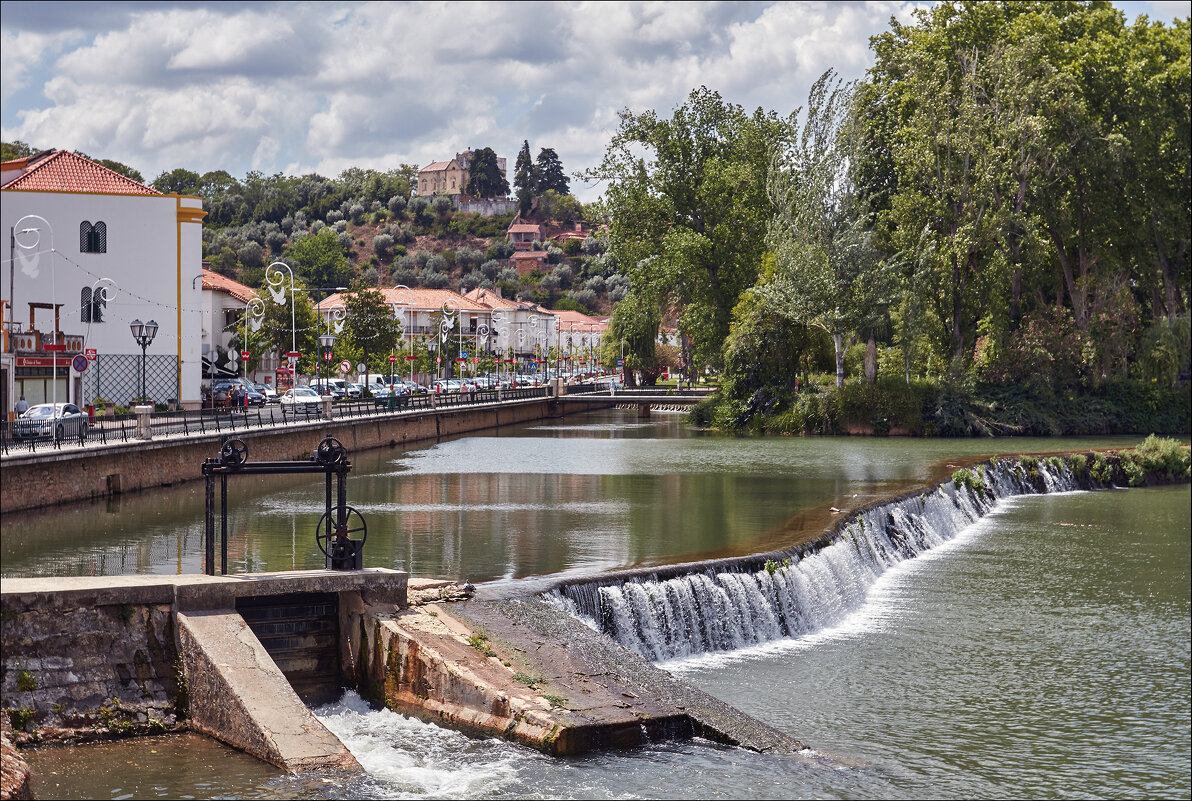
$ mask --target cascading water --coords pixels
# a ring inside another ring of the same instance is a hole
[[[664,661],[709,652],[722,652],[787,637],[797,637],[831,627],[861,605],[874,581],[890,567],[948,541],[988,511],[997,500],[1016,495],[1080,489],[1079,482],[1067,461],[1053,457],[1045,460],[998,461],[968,470],[969,480],[941,484],[932,491],[895,500],[860,512],[831,534],[807,547],[773,558],[703,566],[682,574],[566,585],[547,593],[544,597],[651,661]]]

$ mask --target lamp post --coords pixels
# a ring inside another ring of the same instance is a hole
[[[398,292],[399,301],[392,304],[395,318],[402,322],[402,343],[405,344],[405,318],[409,315],[411,333],[410,356],[414,356],[413,321],[414,310],[411,303],[401,304],[400,297],[402,292],[411,293],[411,288],[405,285],[399,284],[393,288]],[[413,384],[415,360],[410,358],[410,380]],[[391,369],[390,391],[392,395],[392,367]]]
[[[296,348],[296,305],[293,297],[295,290],[293,274],[291,268],[283,262],[277,261],[266,266],[265,275],[269,291],[275,303],[282,304],[286,302],[286,291],[283,286],[286,275],[280,271],[284,268],[289,278],[289,302],[291,310],[291,350],[287,355],[287,360],[289,365],[291,386],[296,386],[296,369],[298,358]]]
[[[43,349],[52,352],[52,393],[54,414],[57,415],[57,389],[58,381],[56,357],[58,352],[64,349],[64,344],[58,341],[56,291],[56,252],[52,227],[46,219],[38,215],[26,215],[17,221],[13,229],[12,242],[23,251],[31,251],[30,255],[11,253],[21,264],[22,272],[30,278],[37,278],[40,272],[39,268],[41,235],[42,227],[49,232],[49,251],[51,255],[51,304],[55,319],[55,329],[50,347],[43,345]],[[25,242],[20,238],[25,236]],[[15,312],[15,308],[9,310]]]
[[[258,297],[253,297],[245,304],[244,325],[244,335],[242,345],[243,377],[247,380],[248,344],[248,335],[250,320],[253,332],[258,331],[262,323],[265,309],[263,301]]]
[[[153,340],[158,330],[158,324],[152,320],[147,323],[143,323],[138,319],[134,319],[130,325],[131,332],[135,340],[142,350],[140,385],[140,400],[143,404],[146,399],[146,381],[145,368],[147,347]]]
[[[451,308],[452,301],[448,300],[443,302],[441,309],[441,317],[439,323],[439,329],[441,345],[440,352],[444,360],[448,352],[447,343],[451,332],[454,326],[455,317],[459,309],[457,303],[455,309]],[[450,377],[450,365],[448,365],[448,377]],[[462,336],[462,324],[461,326],[461,338]]]

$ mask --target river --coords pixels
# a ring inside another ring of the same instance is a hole
[[[831,630],[736,651],[662,663],[686,680],[814,746],[803,760],[770,757],[696,741],[560,760],[496,740],[478,740],[365,706],[354,695],[318,713],[346,741],[369,771],[369,778],[351,787],[289,777],[203,738],[188,735],[31,753],[36,792],[43,797],[715,797],[1189,796],[1192,767],[1188,693],[1190,670],[1189,487],[1034,496],[1009,500],[946,544],[884,573],[855,612]],[[928,480],[933,464],[970,455],[1132,445],[1139,440],[930,440],[724,437],[691,430],[674,415],[643,423],[624,413],[610,412],[415,448],[355,454],[348,498],[370,524],[364,564],[504,586],[535,576],[586,575],[621,568],[767,550],[830,519],[830,512]],[[46,536],[24,536],[4,519],[4,576],[190,572],[201,569],[201,483],[27,517],[24,524]],[[322,511],[319,483],[289,478],[248,479],[231,490],[232,572],[319,567],[312,529]]]

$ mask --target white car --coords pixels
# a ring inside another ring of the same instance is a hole
[[[12,430],[14,439],[33,439],[42,438],[58,440],[85,438],[88,426],[88,417],[78,406],[68,403],[46,403],[32,406],[13,422]]]
[[[318,393],[309,387],[299,386],[290,389],[283,393],[280,399],[280,403],[284,406],[296,407],[315,406],[321,405],[322,400]]]

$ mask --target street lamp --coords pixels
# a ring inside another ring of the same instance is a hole
[[[297,377],[296,370],[298,358],[296,348],[296,304],[293,297],[295,291],[294,278],[291,268],[283,262],[278,261],[266,266],[265,275],[269,291],[275,303],[285,304],[286,291],[283,286],[286,275],[280,271],[284,268],[289,278],[289,302],[291,309],[291,350],[287,355],[290,372],[290,380],[291,386],[295,386]]]
[[[443,301],[441,308],[441,316],[439,324],[440,336],[442,347],[440,348],[441,358],[445,358],[448,352],[447,344],[449,340],[450,334],[454,327],[455,317],[460,307],[451,300]],[[448,377],[450,377],[450,365],[448,365]],[[462,337],[462,322],[461,324],[461,339]],[[450,308],[453,303],[455,308]]]
[[[46,218],[31,214],[21,218],[12,229],[12,242],[23,251],[32,251],[29,255],[15,252],[11,254],[20,262],[22,272],[30,278],[38,278],[39,272],[41,234],[42,228],[33,223],[37,220],[49,233],[49,251],[51,255],[51,305],[55,318],[55,330],[52,337],[53,341],[51,345],[43,345],[43,349],[52,352],[52,391],[54,416],[58,415],[57,398],[58,375],[57,370],[57,352],[64,350],[64,343],[59,341],[57,327],[56,280],[56,252],[52,227]],[[9,310],[15,312],[15,308]]]
[[[130,325],[131,332],[135,340],[142,350],[140,385],[140,400],[143,404],[146,399],[146,380],[145,369],[147,348],[156,335],[159,325],[151,319],[148,323],[143,323],[138,319],[134,319]]]
[[[398,301],[392,304],[395,318],[402,321],[402,342],[404,347],[405,337],[405,319],[408,315],[410,319],[411,346],[410,357],[414,356],[414,340],[413,336],[414,314],[412,302],[408,302],[404,304],[400,302],[401,292],[412,293],[411,288],[405,285],[399,284],[393,288],[398,294]],[[414,374],[415,360],[410,358],[410,377],[411,385],[414,381]],[[392,397],[392,367],[391,369],[390,393]],[[406,306],[410,307],[403,311]]]
[[[248,344],[248,334],[250,321],[253,333],[258,331],[262,324],[265,310],[264,303],[259,297],[253,297],[245,304],[244,325],[244,335],[242,346],[244,352],[240,354],[243,361],[243,377],[247,380]]]

